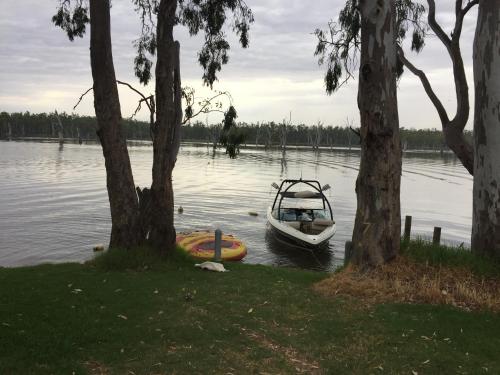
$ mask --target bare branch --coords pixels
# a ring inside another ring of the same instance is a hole
[[[457,0],[456,3],[456,21],[454,29],[452,36],[452,40],[458,43],[458,41],[461,35],[463,23],[464,18],[468,12],[471,8],[478,4],[478,0],[472,0],[468,2],[466,6],[462,10],[462,0]]]
[[[131,117],[132,119],[140,110],[143,102],[145,102],[148,107],[150,114],[150,134],[152,141],[154,136],[155,112],[156,109],[155,106],[154,94],[147,97],[141,92],[128,83],[122,81],[116,80],[117,83],[126,86],[139,95],[141,98],[138,103],[138,105]]]
[[[443,125],[449,123],[449,118],[447,113],[442,103],[437,96],[433,90],[431,85],[427,77],[423,71],[417,68],[406,58],[402,49],[399,45],[397,48],[398,57],[409,70],[420,79],[426,93],[436,109]]]
[[[89,93],[92,89],[93,91],[93,87],[91,87],[83,93],[80,97],[77,103],[74,105],[73,110],[77,109],[76,108],[80,103],[86,94]]]
[[[360,131],[359,131],[355,129],[351,126],[349,126],[349,129],[360,138],[361,138]]]
[[[465,16],[471,8],[479,4],[479,0],[470,0],[466,6],[462,9],[462,17],[466,17]]]
[[[434,0],[427,0],[429,8],[428,19],[428,21],[429,25],[433,31],[436,35],[446,47],[448,49],[449,49],[451,44],[451,40],[441,27],[437,22],[435,16],[436,9]]]
[[[134,112],[130,117],[133,118],[140,111],[142,106],[142,102],[145,102],[150,112],[150,131],[152,135],[152,128],[154,125],[155,106],[154,95],[151,95],[147,97],[145,95],[128,83],[122,81],[116,80],[117,83],[126,86],[136,93],[141,97],[136,108]],[[93,90],[93,87],[91,87],[81,95],[78,101],[73,108],[73,111],[78,106],[86,94]]]
[[[225,112],[219,109],[215,108],[210,108],[214,100],[222,96],[226,96],[231,103],[231,95],[227,92],[220,92],[210,98],[204,100],[202,105],[197,112],[187,116],[187,114],[182,122],[182,125],[186,124],[192,119],[198,116],[199,114],[204,113],[216,112],[225,113]],[[194,103],[194,91],[189,94],[185,94],[185,98],[188,104],[188,106],[192,106]]]
[[[154,111],[153,107],[152,109],[149,102],[148,101],[148,100],[151,96],[147,98],[145,95],[128,83],[122,81],[116,80],[117,83],[128,87],[142,97],[141,101],[139,102],[143,101],[146,102],[147,105],[150,111]]]

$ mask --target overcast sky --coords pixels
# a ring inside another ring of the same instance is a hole
[[[280,121],[292,112],[292,122],[311,124],[321,121],[326,125],[344,125],[347,117],[359,125],[359,115],[356,103],[357,81],[353,81],[332,96],[325,95],[323,80],[324,68],[319,67],[314,56],[315,38],[312,32],[318,27],[325,27],[329,20],[336,17],[344,0],[247,0],[255,15],[255,22],[251,28],[249,49],[242,49],[235,42],[231,45],[229,65],[224,66],[214,89],[230,91],[241,122]],[[0,19],[0,111],[50,112],[55,109],[70,113],[79,95],[92,85],[89,57],[89,35],[70,43],[62,30],[55,28],[51,22],[58,0],[4,0]],[[117,78],[140,86],[133,73],[134,50],[131,42],[137,38],[139,30],[138,18],[130,0],[114,0],[111,12],[113,52]],[[417,128],[440,128],[438,116],[417,80],[408,71],[399,84],[398,99],[401,126]],[[436,37],[430,37],[421,55],[410,55],[414,63],[427,72],[435,90],[452,116],[456,108],[450,60]],[[201,83],[202,71],[197,62],[197,54],[201,46],[201,38],[190,38],[184,29],[177,27],[176,38],[181,42],[181,66],[182,84],[194,87],[200,96],[211,94]],[[462,50],[469,78],[471,99],[473,95],[472,72],[472,45],[476,14],[474,10],[467,16],[462,37]],[[440,1],[438,5],[438,19],[449,33],[454,22],[453,1]],[[126,89],[119,89],[123,117],[130,116],[136,105],[137,97]],[[78,114],[94,114],[92,97],[88,96],[77,109]],[[152,85],[141,89],[146,93],[155,92]],[[221,120],[213,114],[208,121],[215,122]],[[142,112],[138,118],[147,119],[147,112]]]

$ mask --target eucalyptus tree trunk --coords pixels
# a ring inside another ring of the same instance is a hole
[[[474,149],[475,154],[474,161],[472,249],[478,254],[494,256],[500,258],[500,0],[480,0],[476,33],[474,43],[473,61],[475,88]]]
[[[402,164],[402,156],[400,140],[397,102],[396,71],[395,0],[380,0],[376,1],[360,0],[359,5],[361,16],[361,50],[358,101],[361,119],[360,137],[361,141],[361,157],[359,173],[356,183],[357,207],[353,237],[353,262],[364,267],[372,267],[388,262],[399,253],[401,224],[400,209],[400,183]]]
[[[122,133],[121,126],[121,112],[113,62],[110,27],[110,0],[90,0],[91,38],[90,46],[92,75],[93,79],[94,104],[97,121],[97,134],[102,145],[107,177],[107,189],[110,203],[112,226],[109,247],[123,247],[127,248],[135,246],[141,242],[141,236],[138,230],[138,202],[125,138]]]
[[[156,95],[156,110],[157,116],[155,125],[153,129],[153,162],[151,196],[150,226],[149,241],[156,248],[161,251],[166,252],[174,248],[176,236],[174,225],[174,198],[172,182],[172,173],[177,157],[180,141],[180,129],[182,117],[181,89],[179,59],[179,43],[173,39],[173,29],[176,20],[175,16],[176,12],[177,0],[161,0],[158,11],[157,30]]]

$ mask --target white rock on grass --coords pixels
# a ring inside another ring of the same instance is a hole
[[[211,271],[220,272],[227,272],[229,271],[225,269],[223,264],[209,261],[206,261],[200,264],[195,264],[195,267]]]

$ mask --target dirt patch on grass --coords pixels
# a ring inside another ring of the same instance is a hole
[[[89,372],[89,374],[94,375],[109,375],[110,372],[108,368],[102,364],[96,361],[95,361],[90,360],[83,363],[85,367]]]
[[[350,296],[360,298],[367,304],[397,302],[443,304],[452,305],[467,310],[491,310],[500,313],[500,279],[480,277],[465,268],[433,266],[415,262],[404,257],[400,257],[391,263],[369,271],[362,272],[356,267],[352,265],[315,285],[314,289],[321,294],[329,296]]]
[[[317,362],[310,360],[294,349],[290,347],[286,347],[274,342],[262,334],[255,332],[256,331],[245,330],[244,332],[246,336],[256,343],[272,352],[281,356],[285,359],[287,363],[295,369],[297,373],[317,374],[321,374],[320,368]]]

